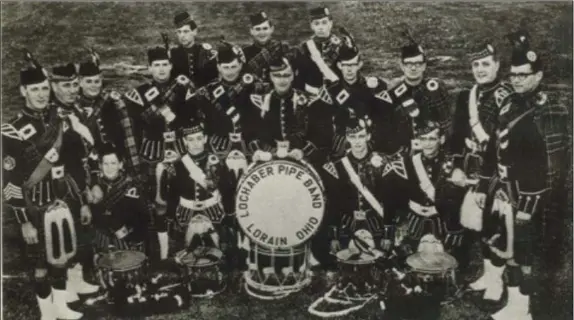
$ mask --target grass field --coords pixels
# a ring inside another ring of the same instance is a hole
[[[200,26],[199,40],[214,43],[222,34],[229,41],[241,44],[249,43],[248,14],[264,9],[276,23],[275,37],[296,45],[310,35],[306,12],[317,3],[136,3],[126,4],[106,2],[102,3],[2,3],[2,114],[5,121],[14,115],[21,106],[22,101],[18,94],[18,73],[23,64],[22,48],[30,49],[44,65],[87,59],[86,46],[94,46],[107,66],[120,62],[145,65],[147,47],[161,45],[160,31],[170,31],[173,14],[182,9],[190,11]],[[443,79],[452,91],[471,85],[472,77],[465,55],[467,48],[476,42],[486,38],[493,39],[503,53],[503,70],[507,70],[510,47],[503,36],[523,23],[528,26],[535,48],[539,48],[546,63],[545,82],[551,97],[572,109],[572,3],[373,3],[351,2],[328,3],[334,17],[336,26],[344,26],[353,33],[366,59],[365,73],[391,78],[399,75],[396,59],[401,42],[389,28],[407,22],[429,52],[430,56],[447,56],[453,58],[441,63],[439,58],[429,63],[429,74]],[[307,306],[324,290],[303,293],[279,302],[263,302],[248,298],[245,294],[226,293],[211,300],[195,302],[186,312],[156,317],[152,319],[298,319],[311,318],[306,311]],[[26,269],[18,253],[19,229],[11,216],[3,216],[3,274],[13,276],[3,278],[4,319],[34,319],[38,317],[34,298],[28,282],[24,277]],[[569,201],[564,226],[568,235],[562,247],[556,250],[567,261],[554,278],[555,290],[547,299],[547,316],[541,319],[572,319],[572,281],[572,201]],[[443,308],[442,319],[484,319],[488,316],[464,299]],[[111,71],[105,73],[107,84],[122,89],[133,86],[144,79],[121,77]],[[384,319],[373,304],[349,319]],[[97,310],[93,313],[86,313],[86,319],[115,319],[105,314],[105,310]]]

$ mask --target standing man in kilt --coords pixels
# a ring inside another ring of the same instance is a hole
[[[142,174],[146,183],[146,192],[151,200],[155,195],[155,170],[158,163],[165,161],[175,161],[185,150],[181,138],[176,130],[179,125],[180,120],[184,119],[188,114],[183,107],[183,99],[190,83],[189,79],[181,74],[178,78],[170,82],[170,75],[172,71],[167,42],[165,47],[156,47],[148,50],[148,62],[152,80],[141,85],[125,94],[124,98],[133,127],[133,134],[139,149],[139,155],[142,162]]]
[[[491,177],[480,177],[483,166],[494,161],[496,157],[495,151],[496,133],[499,109],[503,106],[503,102],[512,94],[513,90],[509,84],[501,81],[499,74],[500,62],[498,53],[492,43],[487,41],[476,46],[468,55],[474,78],[476,82],[472,88],[462,90],[457,97],[453,122],[453,128],[448,151],[450,160],[452,160],[452,172],[448,182],[440,191],[449,203],[450,210],[445,216],[445,220],[447,232],[447,245],[453,248],[460,268],[463,273],[470,261],[470,244],[472,239],[477,239],[471,230],[480,231],[482,227],[473,223],[472,217],[478,216],[482,209],[477,207],[473,196],[480,179],[487,179]],[[472,290],[484,290],[484,279],[482,278],[469,285]],[[492,265],[491,260],[484,256],[483,265],[485,270],[490,269]],[[469,230],[463,233],[463,226],[461,220]],[[490,153],[485,152],[490,149]]]
[[[4,150],[3,167],[3,198],[15,214],[22,231],[30,266],[32,270],[36,296],[42,319],[80,319],[82,314],[69,308],[67,302],[77,301],[77,293],[91,293],[97,291],[98,287],[89,285],[83,281],[81,269],[74,269],[67,272],[66,268],[75,257],[77,248],[76,226],[89,224],[91,220],[91,213],[87,205],[85,182],[87,174],[84,170],[85,149],[82,129],[78,119],[71,115],[59,115],[57,108],[50,104],[50,84],[47,77],[47,72],[28,54],[33,66],[23,70],[20,75],[20,91],[26,102],[19,115],[9,123],[2,124],[2,141]],[[55,77],[63,76],[67,70],[70,77],[64,83],[54,84],[62,91],[73,88],[73,64],[70,68],[55,68]],[[72,103],[76,97],[71,94],[66,101]]]
[[[269,81],[269,65],[271,61],[281,56],[285,56],[292,60],[296,51],[291,49],[288,44],[278,40],[272,39],[272,35],[274,31],[274,26],[264,11],[261,11],[249,17],[251,26],[250,33],[253,39],[253,43],[243,48],[246,60],[246,70],[267,82]]]
[[[508,298],[505,306],[491,317],[496,320],[509,319],[532,319],[530,308],[530,298],[537,286],[532,271],[536,240],[540,232],[539,227],[548,202],[550,166],[560,163],[552,161],[553,152],[561,149],[551,140],[565,134],[563,125],[568,122],[561,106],[553,107],[545,93],[541,91],[540,84],[543,76],[542,61],[537,53],[530,48],[529,39],[526,33],[519,32],[510,36],[514,46],[511,62],[510,79],[515,92],[499,111],[496,150],[496,164],[484,168],[494,168],[495,172],[490,191],[482,180],[476,200],[481,204],[492,201],[492,209],[485,212],[485,215],[494,215],[496,226],[487,226],[492,230],[491,237],[485,241],[491,256],[504,261],[508,275]],[[494,272],[487,281],[486,290],[502,294],[503,282],[500,272]],[[504,264],[500,269],[504,270]]]
[[[185,75],[191,82],[194,87],[198,88],[207,84],[217,78],[216,58],[217,52],[209,43],[197,43],[196,39],[198,32],[198,26],[187,11],[176,14],[173,20],[179,45],[170,51],[171,61],[173,68],[170,76],[174,79],[181,75]]]
[[[95,140],[87,125],[88,121],[85,114],[78,103],[79,91],[79,79],[75,64],[70,63],[62,65],[53,66],[50,80],[53,96],[51,108],[56,109],[57,115],[68,122],[80,138],[81,144],[77,143],[74,152],[78,161],[68,165],[65,169],[71,176],[82,193],[84,210],[89,211],[88,203],[90,199],[89,183],[91,177],[88,162],[89,151],[95,146]],[[80,223],[80,219],[75,220],[75,227],[78,232],[77,242],[78,248],[77,253],[72,259],[72,267],[68,271],[68,286],[78,293],[83,294],[95,293],[99,287],[84,281],[84,274],[93,274],[93,229],[90,223],[91,219],[91,213],[89,221]],[[63,149],[69,146],[63,144]]]

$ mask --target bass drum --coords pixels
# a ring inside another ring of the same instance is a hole
[[[255,297],[266,300],[280,299],[300,290],[310,283],[308,272],[311,255],[309,240],[317,231],[322,221],[325,208],[325,200],[323,184],[314,168],[306,162],[283,159],[251,164],[239,181],[236,193],[236,217],[242,232],[239,236],[239,247],[249,252],[245,261],[248,267],[244,274],[246,292]]]

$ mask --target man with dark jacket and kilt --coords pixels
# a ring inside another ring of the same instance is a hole
[[[425,76],[428,56],[422,47],[409,35],[409,43],[402,47],[400,66],[403,73],[402,79],[386,93],[381,94],[380,99],[393,103],[395,108],[392,118],[388,123],[392,125],[391,131],[396,138],[391,140],[395,146],[386,146],[391,150],[402,150],[414,153],[420,151],[420,146],[414,135],[417,126],[422,124],[429,119],[439,123],[442,133],[446,134],[450,130],[451,118],[451,103],[447,89],[443,82],[438,79]]]
[[[492,215],[492,219],[484,219],[485,223],[495,223],[486,227],[491,231],[489,237],[485,239],[486,249],[495,267],[486,281],[486,295],[490,290],[502,295],[503,281],[501,275],[505,267],[508,274],[507,292],[509,296],[504,307],[492,315],[492,319],[532,319],[530,308],[530,297],[536,289],[532,267],[535,254],[535,241],[539,233],[538,226],[548,200],[548,186],[549,166],[556,164],[550,161],[553,149],[552,141],[553,131],[560,127],[551,125],[561,123],[560,114],[552,112],[547,95],[540,90],[540,83],[543,77],[542,62],[538,54],[530,48],[527,34],[520,32],[511,36],[514,46],[511,62],[510,79],[515,92],[499,111],[498,124],[496,135],[496,164],[483,166],[485,170],[494,169],[492,181],[480,180],[476,198],[480,205],[492,201],[490,208],[485,206],[484,216]]]
[[[80,158],[81,162],[70,164],[66,169],[73,178],[86,201],[82,203],[86,208],[90,199],[89,185],[91,176],[89,171],[88,160],[90,150],[95,146],[95,140],[87,124],[88,122],[85,114],[78,103],[79,89],[79,78],[74,64],[70,63],[53,66],[50,78],[53,96],[51,108],[56,109],[57,114],[62,118],[67,118],[72,128],[81,138],[81,144],[76,144],[75,154]],[[90,222],[91,218],[87,221],[75,220],[77,233],[77,253],[72,259],[68,273],[69,286],[73,288],[79,294],[90,294],[99,290],[97,286],[84,281],[84,274],[91,274],[93,270],[93,244],[92,240],[94,232]],[[62,147],[67,148],[67,144]]]
[[[170,58],[173,68],[171,75],[172,79],[176,79],[180,75],[184,75],[190,80],[193,87],[198,88],[207,84],[217,78],[216,57],[217,53],[210,43],[197,43],[196,39],[198,32],[198,26],[187,11],[176,14],[173,20],[176,29],[176,33],[179,44],[177,47],[170,50]]]
[[[332,253],[346,247],[357,230],[364,229],[372,235],[378,250],[387,251],[391,249],[395,238],[395,219],[396,205],[391,190],[394,186],[388,182],[393,180],[391,176],[395,174],[393,170],[388,170],[389,163],[379,154],[371,149],[368,144],[371,137],[370,132],[370,119],[361,119],[353,117],[348,119],[346,133],[350,148],[346,155],[336,160],[325,164],[321,173],[325,186],[328,200],[325,222],[329,229]]]
[[[407,180],[405,193],[408,199],[409,213],[406,218],[406,222],[408,227],[407,234],[412,249],[416,249],[419,241],[421,237],[428,233],[432,234],[438,239],[445,239],[445,233],[443,221],[444,208],[440,207],[441,201],[437,197],[438,194],[437,189],[444,179],[444,167],[446,163],[446,157],[443,145],[445,139],[437,122],[428,121],[422,125],[418,127],[416,137],[421,143],[421,152],[408,157],[405,161],[405,177]]]
[[[208,137],[205,133],[203,124],[196,119],[183,126],[182,133],[186,147],[186,152],[178,161],[171,163],[161,163],[158,167],[158,193],[156,197],[157,205],[166,206],[166,226],[177,250],[188,249],[192,246],[204,245],[221,248],[226,253],[223,246],[229,248],[231,243],[236,240],[228,231],[228,227],[233,227],[233,208],[228,200],[234,197],[233,181],[230,176],[232,173],[215,153],[208,151],[207,146]],[[202,230],[204,224],[196,222],[200,215],[211,226],[213,230]],[[167,258],[168,250],[167,243],[162,245],[162,258]]]
[[[50,104],[50,84],[47,77],[47,72],[28,54],[33,66],[23,70],[20,75],[20,91],[26,102],[19,115],[11,121],[2,125],[3,161],[3,196],[8,206],[12,209],[21,228],[26,247],[25,251],[30,260],[29,265],[33,270],[35,292],[42,319],[80,319],[82,314],[69,308],[67,302],[78,300],[77,293],[85,294],[97,291],[98,287],[84,282],[81,264],[67,271],[66,267],[71,264],[79,247],[76,236],[91,220],[91,213],[87,204],[85,161],[86,155],[84,141],[87,129],[81,125],[78,118],[72,113],[66,113]],[[77,91],[77,81],[74,67],[71,65],[55,67],[53,71],[55,81],[52,85],[59,90],[56,97],[72,104],[76,97],[72,92]]]
[[[250,16],[250,33],[253,39],[253,43],[243,48],[246,61],[246,70],[267,82],[269,81],[269,65],[271,61],[281,56],[284,56],[291,60],[293,60],[297,51],[286,43],[272,38],[274,27],[266,12],[262,11]]]
[[[471,242],[472,229],[478,230],[480,226],[466,226],[470,229],[464,232],[461,223],[461,216],[470,217],[476,212],[475,217],[481,209],[476,206],[473,195],[478,181],[482,166],[493,161],[496,157],[494,145],[499,111],[503,103],[513,91],[510,85],[501,81],[499,75],[500,61],[495,47],[489,42],[484,42],[479,45],[468,54],[476,84],[470,89],[462,90],[457,97],[453,122],[453,128],[448,151],[449,157],[452,162],[452,172],[449,178],[449,183],[444,184],[441,192],[448,201],[453,209],[445,217],[446,230],[450,237],[447,234],[447,243],[449,247],[455,246],[455,256],[459,264],[459,268],[463,271],[468,264],[470,259],[468,246]],[[479,280],[469,286],[474,290],[483,290],[484,280]],[[493,263],[486,257],[483,261],[484,268],[488,269]],[[470,220],[467,224],[473,224]]]
[[[125,94],[124,98],[129,115],[132,122],[134,138],[138,146],[141,163],[141,174],[146,182],[144,192],[148,193],[150,199],[155,196],[155,169],[158,163],[165,161],[173,161],[179,158],[180,154],[185,152],[183,141],[177,130],[181,123],[189,114],[183,107],[184,97],[190,83],[189,79],[181,74],[176,80],[170,81],[172,68],[166,42],[166,47],[156,47],[148,50],[148,57],[149,69],[152,77],[151,81],[145,83],[133,89]]]

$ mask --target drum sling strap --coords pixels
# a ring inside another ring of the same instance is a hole
[[[54,165],[48,159],[47,155],[42,158],[29,177],[23,184],[25,202],[28,207],[32,207],[33,205],[27,195],[32,188],[42,181],[51,170]],[[59,155],[63,140],[63,127],[59,125],[57,136],[49,152],[53,152]]]
[[[315,43],[311,38],[306,43],[307,48],[309,49],[310,54],[313,61],[317,66],[325,78],[333,82],[340,80],[338,77],[325,62]]]
[[[426,171],[422,162],[422,154],[418,153],[412,157],[413,165],[416,173],[419,180],[421,189],[423,190],[430,200],[435,201],[435,189]]]
[[[363,196],[375,211],[382,217],[384,217],[384,213],[383,208],[368,188],[367,189],[360,180],[358,175],[352,166],[348,157],[342,158],[342,163],[349,176],[352,183]]]
[[[192,160],[188,154],[185,155],[185,156],[181,158],[181,160],[184,165],[184,166],[189,173],[189,177],[201,186],[206,190],[208,190],[207,188],[206,175],[200,167]]]
[[[102,207],[107,209],[112,207],[116,203],[120,200],[130,186],[131,179],[125,177],[117,183],[109,190],[100,203]]]
[[[478,89],[478,85],[474,85],[470,92],[469,97],[468,105],[469,109],[469,122],[472,130],[477,139],[482,143],[487,141],[491,138],[485,131],[480,121],[479,117],[477,101]]]

